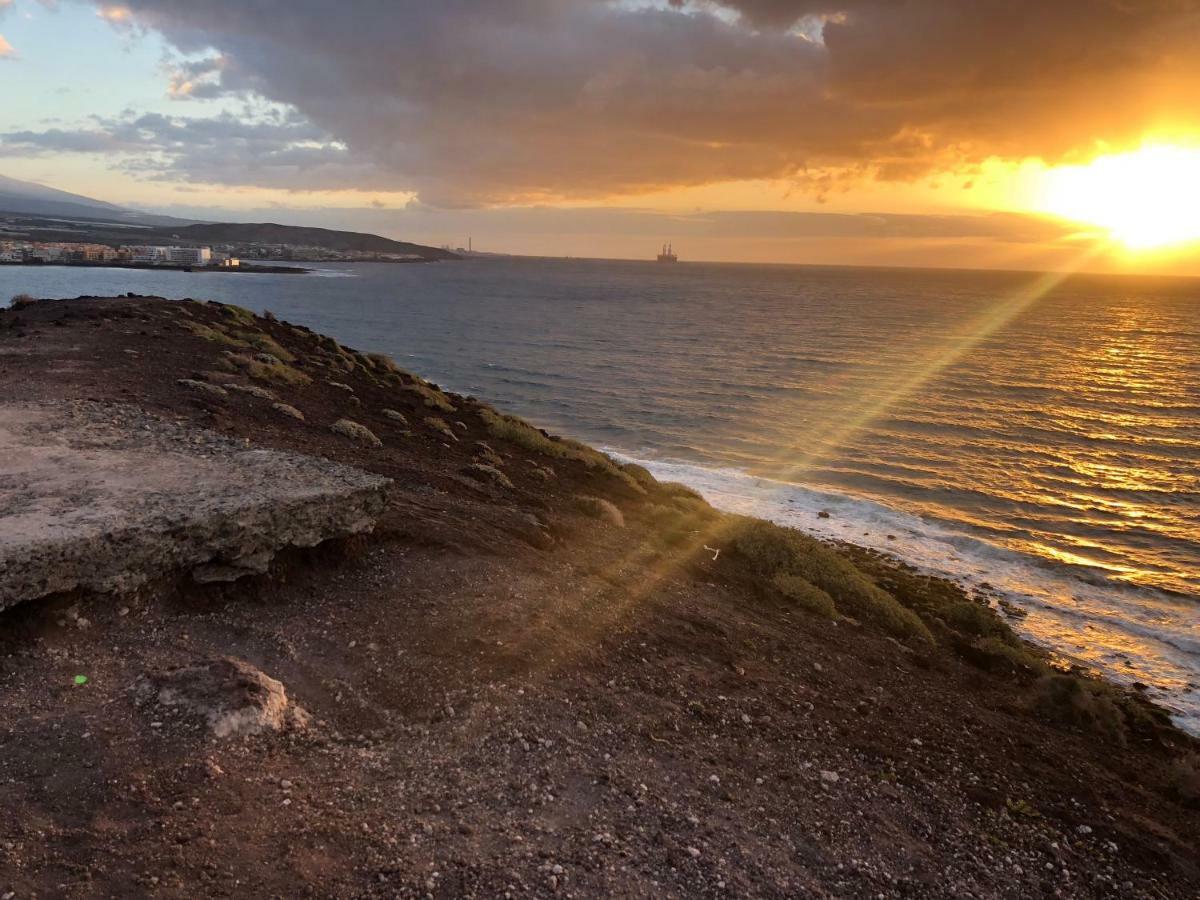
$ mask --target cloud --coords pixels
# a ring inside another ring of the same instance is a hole
[[[13,47],[1,33],[0,36],[0,59],[16,58],[16,52]]]
[[[69,153],[109,155],[119,157],[118,167],[147,179],[282,188],[361,188],[386,181],[366,163],[350,159],[346,148],[299,115],[248,109],[241,115],[226,113],[210,117],[167,116],[157,113],[133,114],[112,118],[94,117],[87,125],[74,129],[57,127],[39,131],[25,130],[0,133],[0,157],[39,157]]]
[[[187,58],[202,56],[173,75],[172,90],[178,97],[257,96],[289,106],[344,149],[339,165],[360,168],[373,187],[418,191],[425,202],[448,205],[571,200],[744,179],[784,179],[817,193],[865,179],[907,180],[938,172],[965,170],[990,156],[1059,158],[1094,149],[1099,141],[1126,144],[1154,127],[1200,127],[1200,0],[974,0],[967,4],[939,0],[682,0],[645,4],[582,0],[512,0],[500,4],[461,0],[347,0],[335,9],[322,0],[131,0],[101,8],[121,26],[155,30]],[[205,160],[183,153],[174,170]],[[238,167],[226,176],[241,181],[247,170]]]

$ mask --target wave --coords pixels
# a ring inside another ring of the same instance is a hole
[[[685,461],[606,448],[615,458],[645,466],[660,480],[683,482],[720,509],[764,518],[823,537],[883,551],[930,574],[951,579],[973,594],[1001,597],[1027,613],[1012,624],[1027,637],[1057,653],[1094,668],[1120,683],[1143,682],[1182,728],[1200,736],[1200,623],[1195,599],[1122,582],[1105,568],[1040,557],[992,542],[953,523],[900,510],[869,498],[759,477],[739,469],[706,467]]]

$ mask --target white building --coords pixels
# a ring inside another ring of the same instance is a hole
[[[207,247],[177,247],[173,246],[166,248],[169,261],[176,265],[199,266],[208,266],[211,262],[211,250]]]
[[[165,263],[169,261],[168,248],[155,246],[129,246],[124,248],[129,254],[131,262],[138,264],[145,264],[156,265]]]

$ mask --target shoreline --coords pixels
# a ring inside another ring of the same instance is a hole
[[[204,528],[190,530],[191,559],[211,582],[168,567],[142,589],[54,591],[0,613],[0,736],[7,782],[0,798],[0,889],[21,895],[242,894],[614,896],[1019,896],[1192,898],[1200,888],[1200,745],[1143,698],[1061,664],[1017,638],[1001,617],[956,586],[868,550],[824,543],[793,530],[716,510],[692,491],[523,422],[309,330],[225,304],[129,297],[19,302],[0,316],[0,372],[0,394],[83,418],[85,436],[179,474],[172,446],[244,467],[273,454],[319,460],[389,482],[385,506],[355,520],[356,537],[279,550],[272,559],[227,544],[239,534],[217,526],[221,557],[203,560]],[[272,718],[246,694],[213,696],[230,666],[236,677],[304,710]],[[212,722],[262,721],[256,734],[218,734]],[[57,464],[68,468],[92,456],[58,452]],[[145,437],[169,430],[165,451]],[[80,503],[76,487],[57,509]]]
[[[294,266],[266,266],[252,265],[232,267],[214,266],[193,266],[165,264],[114,263],[96,262],[60,262],[54,263],[32,262],[0,262],[0,266],[42,268],[52,267],[65,268],[87,268],[165,271],[181,271],[193,273],[214,273],[281,274],[308,274],[315,270]]]
[[[1195,596],[1148,586],[1092,581],[1067,566],[1057,571],[1047,560],[996,545],[947,523],[937,523],[871,498],[772,479],[747,472],[710,467],[694,461],[647,459],[613,448],[615,457],[646,466],[660,478],[682,481],[724,511],[758,516],[869,553],[881,553],[934,577],[951,581],[968,593],[989,598],[991,604],[1027,641],[1127,688],[1139,690],[1169,710],[1178,727],[1200,738],[1200,668],[1183,648],[1191,637],[1183,630],[1190,616],[1200,615]],[[1091,640],[1086,649],[1067,643],[1063,616],[1078,619],[1073,638],[1085,630]],[[887,539],[863,542],[864,527]],[[1154,621],[1155,632],[1148,632],[1149,625],[1127,617],[1136,614]],[[1136,609],[1121,609],[1122,600],[1136,605]],[[1086,607],[1080,607],[1080,596],[1090,597]],[[1137,644],[1155,641],[1138,652]],[[1155,646],[1158,653],[1150,656],[1148,646]],[[965,537],[975,549],[959,542]],[[1069,605],[1059,598],[1075,597]],[[886,519],[874,514],[885,509]]]

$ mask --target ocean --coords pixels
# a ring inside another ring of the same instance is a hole
[[[1200,731],[1200,280],[1112,276],[1058,277],[1024,273],[529,259],[474,259],[433,265],[325,264],[306,276],[0,267],[0,296],[64,297],[132,292],[229,301],[325,332],[358,349],[382,352],[446,388],[492,401],[549,429],[583,439],[699,490],[716,505],[872,547],[1008,600],[1028,613],[1014,624],[1028,637],[1125,683],[1143,682],[1184,728]]]

